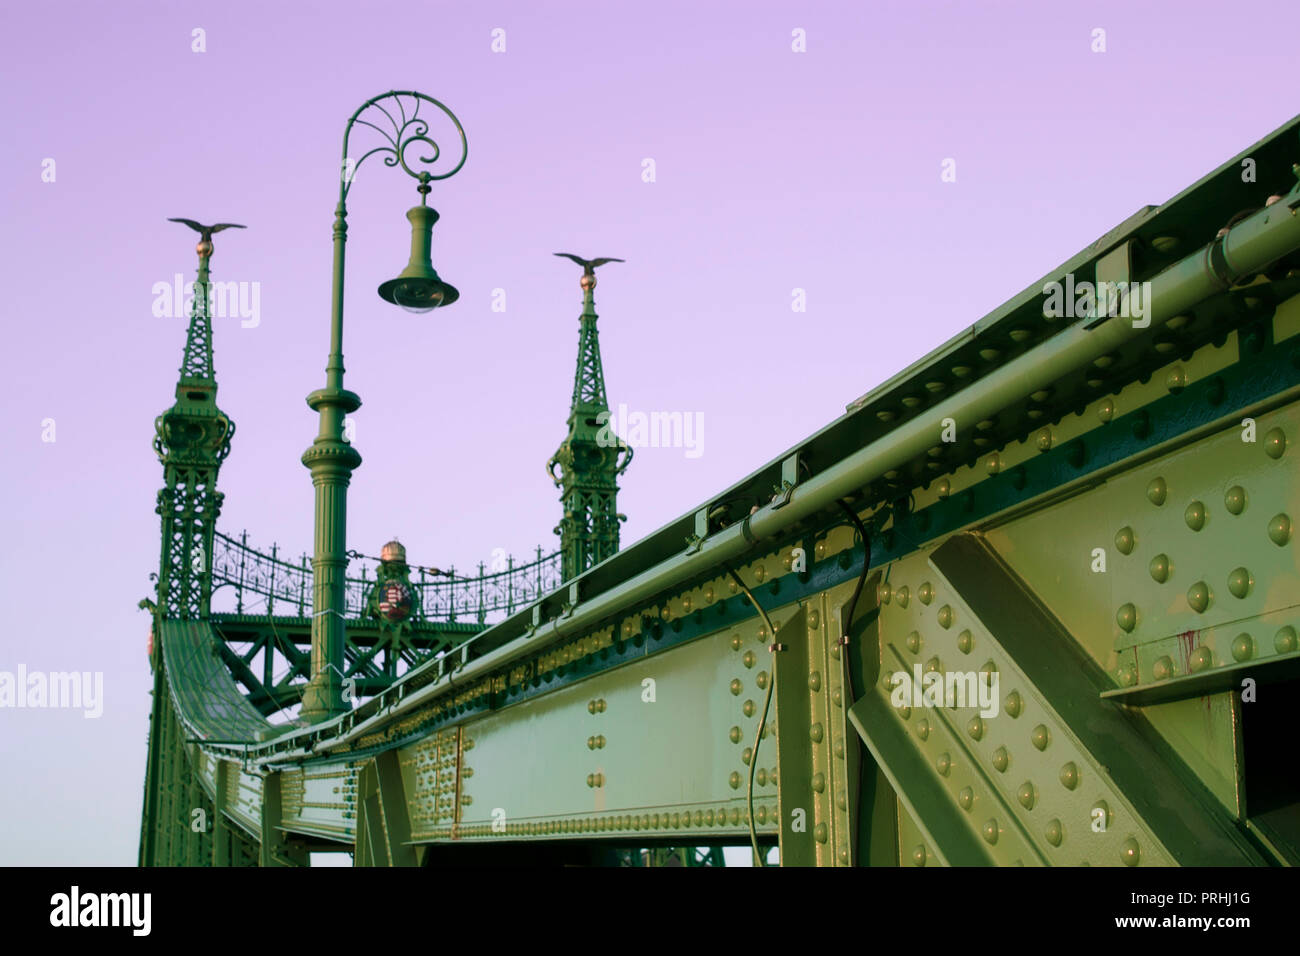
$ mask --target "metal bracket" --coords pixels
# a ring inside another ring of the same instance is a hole
[[[1131,279],[1131,256],[1133,240],[1129,239],[1099,258],[1096,263],[1094,290],[1096,294],[1094,298],[1094,315],[1083,324],[1084,330],[1091,330],[1113,317],[1108,296],[1103,299],[1102,290],[1106,285],[1115,284],[1126,289]],[[1118,307],[1120,302],[1113,303]]]
[[[568,593],[568,601],[563,607],[560,615],[562,618],[571,616],[579,602],[579,581],[575,580],[569,584]]]
[[[782,466],[781,486],[777,488],[771,502],[771,506],[774,510],[780,508],[789,503],[794,489],[799,479],[799,467],[800,461],[798,453],[783,459]]]
[[[709,519],[710,505],[695,511],[694,520],[694,533],[686,538],[687,548],[687,553],[696,553],[701,549],[704,539],[709,535]]]

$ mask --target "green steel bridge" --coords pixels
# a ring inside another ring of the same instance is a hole
[[[154,684],[139,860],[142,865],[304,865],[313,851],[350,851],[356,865],[442,866],[471,864],[720,865],[722,846],[749,846],[756,861],[796,865],[1288,865],[1300,862],[1300,782],[1289,757],[1300,707],[1300,574],[1292,523],[1300,516],[1300,117],[1159,207],[1146,207],[928,356],[850,404],[839,419],[641,541],[619,550],[616,484],[632,450],[598,431],[607,402],[596,331],[594,260],[583,260],[579,353],[568,433],[548,468],[563,497],[559,551],[470,576],[411,566],[397,541],[375,558],[291,559],[219,532],[218,466],[231,449],[233,424],[217,407],[207,297],[195,296],[175,404],[157,420],[162,538],[150,650]],[[347,405],[340,377],[310,400],[326,414]],[[323,717],[311,688],[328,677],[342,692]],[[342,627],[341,647],[320,639],[323,606]],[[196,281],[205,286],[213,246],[205,234]],[[813,361],[827,343],[792,339]],[[325,455],[304,455],[315,477]]]

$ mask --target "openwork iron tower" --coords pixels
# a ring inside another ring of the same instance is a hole
[[[562,579],[569,580],[614,554],[619,548],[619,523],[623,518],[616,509],[617,477],[625,471],[633,456],[632,448],[612,431],[599,346],[593,292],[597,282],[593,270],[600,265],[623,260],[607,258],[588,260],[570,254],[556,253],[584,266],[580,283],[584,296],[574,388],[566,438],[546,466],[556,486],[562,488],[563,517],[555,532],[561,537]]]
[[[209,289],[209,262],[213,249],[211,234],[234,224],[203,226],[190,220],[172,220],[183,222],[200,233],[198,271],[174,405],[155,420],[154,449],[164,467],[165,486],[158,493],[157,510],[162,519],[162,544],[157,593],[162,618],[170,620],[194,620],[208,617],[211,592],[210,573],[214,531],[223,496],[216,490],[219,466],[229,452],[235,423],[216,406],[217,385],[214,371]]]

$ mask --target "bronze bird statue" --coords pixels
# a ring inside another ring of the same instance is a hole
[[[191,219],[179,218],[169,218],[169,221],[182,223],[199,233],[201,237],[200,242],[196,245],[196,250],[201,257],[209,257],[213,252],[212,234],[228,228],[247,228],[243,225],[228,223],[219,223],[211,226],[203,225]]]
[[[610,262],[625,262],[621,259],[608,257],[597,258],[589,260],[569,253],[555,253],[556,256],[568,258],[583,267],[584,271],[580,284],[584,291],[594,288],[596,284],[594,273],[595,268]]]

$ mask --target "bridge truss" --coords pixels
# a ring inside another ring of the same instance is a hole
[[[314,850],[350,851],[357,865],[710,862],[726,844],[777,852],[782,865],[1261,865],[1300,862],[1300,786],[1284,754],[1293,746],[1300,661],[1300,570],[1292,526],[1300,515],[1300,196],[1291,167],[1300,157],[1296,119],[1162,206],[1144,209],[919,363],[856,401],[833,423],[687,515],[567,581],[553,579],[507,603],[494,623],[452,597],[422,600],[421,644],[402,671],[373,668],[364,621],[348,622],[353,670],[373,683],[351,712],[321,724],[270,723],[270,711],[292,705],[304,604],[302,579],[266,593],[266,622],[241,622],[239,613],[182,619],[157,611],[154,700],[140,860],[144,864],[302,864]],[[1075,317],[1044,315],[1045,282],[1145,284],[1146,317],[1093,309]],[[296,671],[288,685],[255,673],[231,634],[284,654]],[[828,343],[794,337],[783,354],[814,364]],[[294,628],[272,616],[271,596],[297,609]],[[922,687],[972,687],[969,697],[925,697]],[[1260,181],[1242,181],[1242,160],[1253,159]]]

